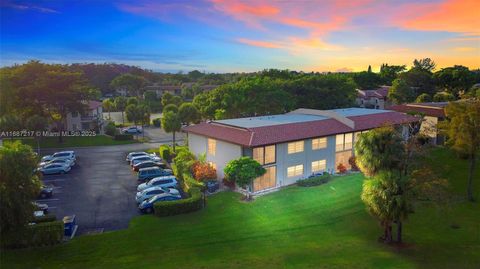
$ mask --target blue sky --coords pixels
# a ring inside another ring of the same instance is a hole
[[[255,71],[267,68],[276,68],[307,71],[354,71],[365,70],[369,64],[375,69],[383,63],[410,65],[414,58],[430,57],[436,61],[439,68],[459,63],[474,68],[480,67],[480,24],[478,18],[479,2],[468,0],[426,1],[380,1],[370,0],[348,1],[227,1],[219,0],[197,1],[154,1],[150,0],[128,1],[75,0],[25,1],[0,0],[0,62],[2,66],[20,63],[33,59],[57,63],[88,62],[114,62],[134,65],[158,71],[187,71],[195,69],[210,72]]]

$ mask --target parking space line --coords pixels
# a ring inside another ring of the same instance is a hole
[[[50,199],[40,199],[35,201],[38,202],[44,202],[53,201],[57,201],[61,199],[56,198],[52,198]]]

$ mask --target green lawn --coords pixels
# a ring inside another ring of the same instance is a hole
[[[119,140],[115,140],[108,136],[102,135],[95,136],[79,136],[63,137],[63,143],[59,143],[59,137],[49,137],[41,139],[40,144],[40,148],[62,148],[77,147],[100,146],[119,145],[137,143],[139,142],[136,140],[124,140],[126,141]],[[23,142],[22,143],[30,145],[35,151],[37,148],[37,140],[30,138],[26,138],[24,139],[14,139],[13,141],[19,140]],[[5,143],[9,143],[13,140],[8,139],[4,139],[3,142]]]
[[[359,198],[363,177],[359,174],[340,177],[324,185],[308,188],[292,187],[261,197],[250,203],[239,202],[239,194],[228,192],[221,193],[209,198],[207,209],[190,214],[160,219],[152,216],[141,216],[132,220],[130,227],[126,230],[76,238],[70,243],[53,247],[2,252],[0,268],[477,268],[480,263],[480,203],[470,203],[460,198],[464,196],[466,162],[455,159],[448,151],[435,149],[430,156],[435,158],[436,168],[452,182],[452,190],[459,198],[443,208],[425,204],[418,208],[404,226],[406,246],[400,248],[376,242],[381,231],[376,221],[366,213],[364,206]],[[478,198],[480,186],[477,180],[476,193]],[[458,225],[457,229],[451,228],[452,224]],[[477,168],[477,179],[480,174]]]

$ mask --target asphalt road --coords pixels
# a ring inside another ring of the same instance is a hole
[[[159,147],[158,143],[80,148],[74,149],[77,157],[77,163],[67,175],[48,175],[43,178],[44,184],[54,185],[54,195],[49,199],[37,200],[37,202],[49,204],[50,212],[56,214],[58,220],[65,216],[75,214],[77,219],[78,228],[77,235],[98,229],[107,231],[127,228],[131,218],[138,215],[137,205],[134,199],[137,185],[136,176],[125,161],[127,152]],[[46,150],[42,155],[48,154],[56,150]]]

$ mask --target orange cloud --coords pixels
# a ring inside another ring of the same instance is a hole
[[[479,51],[480,53],[480,48],[470,47],[457,47],[453,48],[454,51],[461,52]]]
[[[480,22],[479,17],[480,5],[480,1],[476,0],[448,0],[439,4],[411,4],[407,5],[402,8],[404,10],[397,19],[400,26],[409,29],[427,31],[443,31],[469,33],[480,33]]]
[[[243,38],[238,38],[237,41],[244,44],[257,47],[270,48],[281,48],[282,46],[276,43],[272,42],[255,40]]]

